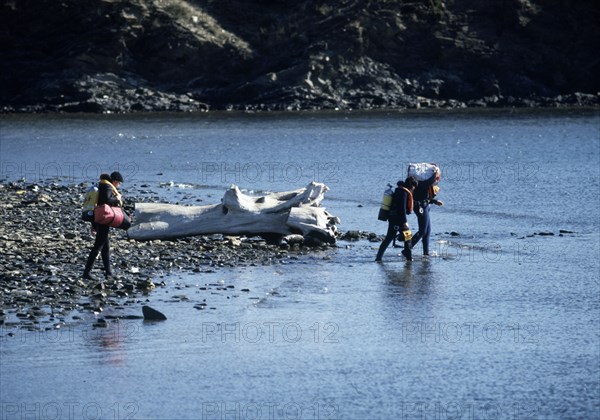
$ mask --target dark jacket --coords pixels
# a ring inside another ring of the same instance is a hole
[[[425,181],[419,182],[413,193],[413,197],[415,204],[415,208],[419,205],[423,206],[429,204],[429,189],[436,181],[436,175],[434,174],[431,178]]]
[[[408,205],[408,195],[406,191],[400,186],[395,189],[395,190],[392,196],[392,204],[390,207],[390,221],[396,224],[401,225],[407,223]]]
[[[101,181],[98,185],[98,200],[97,205],[107,204],[112,207],[116,207],[120,206],[120,202],[115,195],[111,186]]]

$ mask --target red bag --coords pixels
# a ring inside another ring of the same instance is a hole
[[[97,206],[94,210],[94,221],[99,224],[105,225],[109,225],[110,227],[126,229],[130,228],[130,224],[129,216],[119,207],[112,207],[107,204]]]

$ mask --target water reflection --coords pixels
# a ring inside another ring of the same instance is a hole
[[[439,279],[435,261],[424,259],[418,259],[412,262],[403,262],[399,264],[384,264],[380,266],[385,282],[381,287],[382,297],[381,306],[387,320],[395,324],[400,325],[408,319],[417,318],[421,319],[430,318],[436,311],[436,285]]]
[[[406,261],[399,265],[395,264],[391,265],[382,264],[381,266],[386,277],[388,285],[403,286],[404,294],[421,294],[427,291],[432,281],[435,277],[436,273],[434,269],[432,259],[424,258],[412,262]]]
[[[382,268],[387,278],[387,282],[391,284],[404,286],[409,287],[413,283],[414,277],[413,268],[413,264],[407,261],[400,265],[393,265],[393,266],[382,264]]]
[[[116,322],[108,324],[106,327],[90,327],[85,329],[82,333],[87,348],[96,353],[96,358],[100,363],[115,366],[121,366],[126,363],[124,343],[135,334],[138,327],[131,323],[122,323]]]

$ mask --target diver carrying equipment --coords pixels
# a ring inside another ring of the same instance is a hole
[[[386,221],[388,220],[393,198],[392,199],[393,193],[393,189],[392,185],[388,183],[386,188],[384,192],[382,203],[380,209],[379,208],[378,220],[382,221]]]
[[[408,176],[412,176],[419,182],[426,182],[431,180],[432,176],[435,176],[435,180],[429,187],[427,191],[427,199],[417,202],[417,203],[421,209],[427,204],[436,202],[435,197],[438,193],[440,189],[438,185],[441,179],[441,171],[439,167],[436,163],[431,163],[424,162],[420,163],[408,163]]]
[[[123,209],[119,207],[112,207],[107,204],[98,206],[98,201],[99,191],[98,187],[94,186],[87,191],[85,196],[82,211],[82,220],[121,229],[127,230],[131,225],[131,219]],[[101,179],[100,184],[105,184],[112,189],[113,194],[118,198],[118,202],[122,205],[119,192],[112,183],[105,179]]]
[[[98,201],[98,197],[99,191],[97,186],[93,186],[88,189],[85,195],[82,207],[82,211],[81,220],[88,222],[94,222],[94,211],[97,205]],[[119,196],[118,190],[114,186],[112,183],[107,180],[103,179],[99,182],[108,185],[112,189],[114,196]],[[122,204],[121,200],[118,201]]]

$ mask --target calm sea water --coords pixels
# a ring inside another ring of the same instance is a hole
[[[0,332],[0,418],[61,418],[376,419],[409,418],[456,419],[594,418],[600,415],[600,330],[599,235],[600,117],[593,112],[529,113],[520,112],[468,113],[310,114],[219,114],[178,116],[4,117],[0,120],[0,179],[39,181],[57,178],[62,182],[93,182],[100,173],[119,169],[125,177],[124,193],[155,195],[168,202],[216,204],[230,183],[252,192],[292,190],[317,180],[331,187],[323,204],[343,221],[339,229],[385,232],[386,226],[375,218],[385,184],[404,177],[409,162],[434,161],[443,171],[440,196],[446,206],[432,210],[435,257],[407,263],[391,248],[380,265],[373,262],[378,243],[340,241],[338,250],[303,257],[282,265],[221,270],[211,274],[174,273],[159,279],[168,285],[146,296],[151,305],[168,314],[167,322],[120,321],[105,329],[91,329],[92,316],[59,332],[37,333],[4,329]],[[235,285],[230,291],[216,293],[210,284]],[[195,310],[201,301],[216,309]],[[141,302],[126,310],[137,315]]]

